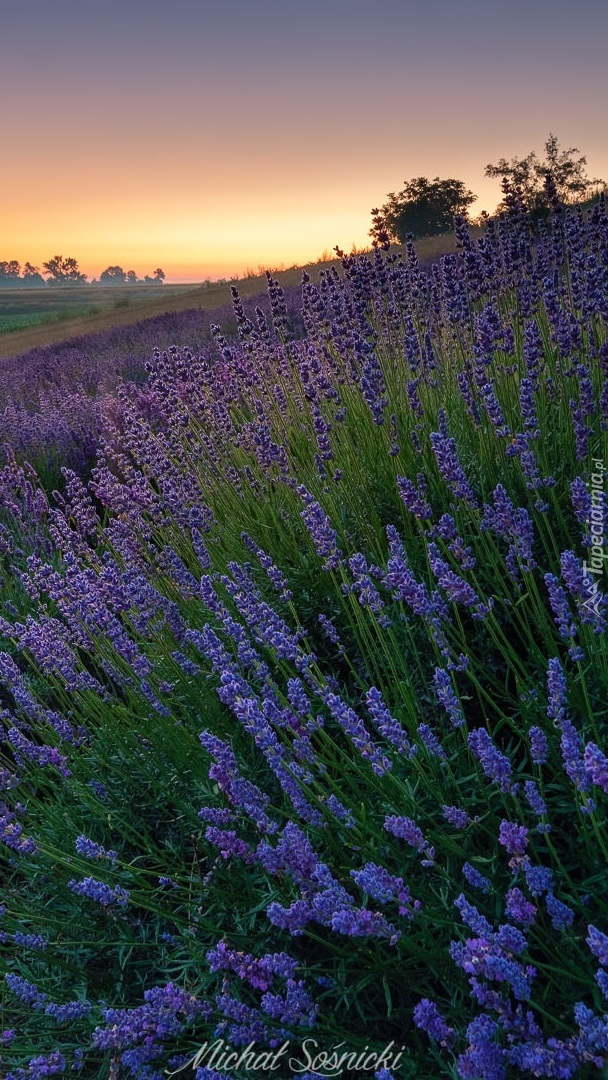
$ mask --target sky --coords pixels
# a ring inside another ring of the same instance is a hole
[[[589,176],[608,177],[608,127],[606,123],[608,5],[598,0],[509,0],[426,0],[185,0],[0,0],[0,97],[1,101],[0,258],[41,264],[55,254],[75,257],[90,279],[115,263],[142,275],[163,267],[168,282],[237,276],[260,267],[285,267],[315,259],[338,245],[345,250],[369,245],[370,211],[412,177],[455,177],[478,195],[470,214],[494,210],[500,198],[499,181],[483,177],[486,164],[541,149],[550,131],[587,156]]]

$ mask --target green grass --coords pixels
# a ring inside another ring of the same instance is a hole
[[[13,332],[40,325],[116,310],[123,310],[160,297],[161,291],[158,286],[105,286],[86,285],[81,287],[28,289],[22,288],[0,290],[0,334]],[[189,286],[169,286],[162,286],[162,296],[174,296],[176,292],[187,290]]]
[[[46,320],[46,316],[42,313],[33,313],[31,314],[4,314],[0,315],[0,333],[12,332],[28,328],[28,327],[38,325]]]

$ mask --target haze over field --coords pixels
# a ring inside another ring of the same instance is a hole
[[[337,243],[346,250],[369,243],[370,210],[411,176],[456,176],[479,195],[471,213],[494,209],[500,197],[499,182],[483,177],[486,163],[540,149],[549,131],[587,155],[589,175],[608,176],[605,117],[607,8],[595,0],[488,5],[479,0],[438,0],[427,8],[400,0],[309,0],[305,5],[266,0],[217,4],[178,0],[171,4],[138,0],[90,5],[70,0],[32,0],[26,5],[4,5],[0,43],[0,89],[7,107],[2,121],[5,164],[0,177],[0,258],[41,263],[57,252],[74,255],[90,278],[113,262],[145,274],[159,264],[172,282],[240,274],[249,267],[306,262]]]

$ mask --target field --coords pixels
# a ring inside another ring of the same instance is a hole
[[[231,290],[231,309],[206,311],[187,294],[127,327],[119,310],[86,317],[94,333],[3,361],[0,533],[4,601],[0,616],[1,953],[4,977],[0,1053],[4,1080],[80,1075],[87,1080],[248,1079],[258,1075],[416,1080],[605,1077],[608,1065],[607,715],[608,217],[602,200],[589,211],[563,210],[538,232],[514,209],[475,235],[460,221],[449,254],[424,267],[414,248],[353,255],[311,271],[269,275],[264,301],[256,277]]]
[[[265,293],[267,279],[261,269],[236,282],[204,282],[199,285],[119,286],[106,287],[89,285],[83,287],[31,289],[0,289],[0,358],[16,356],[28,350],[62,342],[69,338],[103,331],[169,312],[177,312],[195,308],[210,311],[230,303],[230,284],[237,284],[243,298]],[[454,250],[454,239],[451,234],[421,240],[417,243],[418,257],[424,264]],[[302,268],[315,276],[332,265],[339,265],[339,259],[322,259],[308,267],[295,267],[276,271],[277,278],[284,287],[299,284]]]
[[[159,288],[163,290],[161,307],[166,304],[169,310],[177,298],[192,291],[192,287],[176,285],[108,287],[87,285],[62,288],[0,288],[0,356],[16,355],[33,346],[63,340],[71,333],[82,333],[88,321],[97,319],[102,326],[109,325],[115,315],[127,312],[130,319],[142,312],[159,310]],[[89,323],[94,331],[96,325],[94,321]],[[24,330],[30,333],[19,334]]]

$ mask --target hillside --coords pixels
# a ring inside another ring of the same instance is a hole
[[[243,299],[266,292],[266,279],[264,273],[224,283],[207,283],[189,286],[166,285],[148,291],[149,295],[141,298],[125,289],[89,286],[77,290],[83,297],[83,305],[95,306],[109,305],[98,311],[81,314],[70,315],[69,308],[61,312],[68,290],[57,290],[55,294],[59,319],[0,334],[0,358],[16,357],[29,350],[128,325],[163,314],[195,309],[210,311],[230,303],[230,284],[236,284]],[[454,238],[451,233],[418,241],[416,246],[420,262],[427,263],[454,250]],[[298,284],[304,268],[315,281],[323,269],[338,264],[339,260],[333,259],[273,272],[283,287]],[[11,290],[11,301],[18,299],[24,311],[35,308],[36,294],[43,294],[39,301],[49,310],[49,288],[42,290]],[[0,296],[0,312],[3,304],[7,302],[8,294],[3,292]]]

